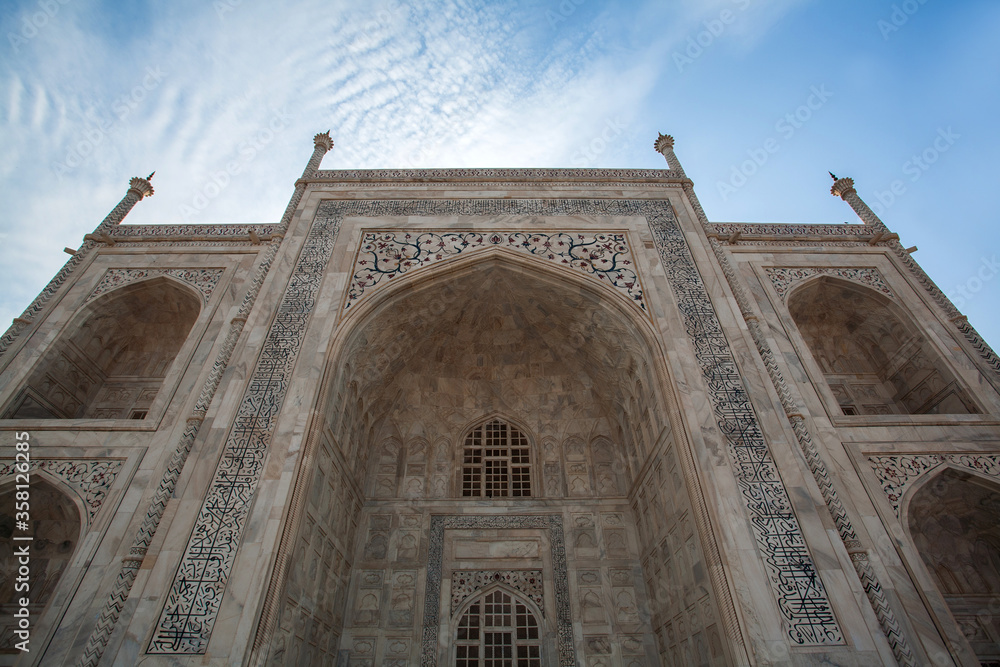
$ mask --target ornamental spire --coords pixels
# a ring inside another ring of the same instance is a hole
[[[674,152],[674,138],[670,135],[665,135],[658,132],[658,136],[654,143],[654,149],[664,157],[670,169],[678,172],[681,176],[685,176],[684,170]]]
[[[99,236],[113,227],[118,226],[138,201],[155,193],[150,181],[154,172],[146,178],[134,177],[130,179],[128,190],[123,198],[95,230],[94,235]]]
[[[832,172],[828,172],[834,180],[831,190],[832,195],[840,197],[849,204],[862,221],[882,233],[889,233],[888,229],[881,220],[860,197],[855,188],[853,179],[848,177],[838,179]]]
[[[302,177],[307,178],[313,176],[319,169],[322,160],[325,154],[331,150],[334,145],[329,130],[323,133],[319,133],[314,136],[314,151],[305,168]]]

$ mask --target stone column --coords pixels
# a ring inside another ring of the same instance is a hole
[[[670,135],[659,134],[654,143],[654,149],[659,153],[664,156],[669,168],[684,177],[687,177],[674,151],[674,138]]]
[[[307,178],[315,175],[319,168],[324,155],[332,149],[334,143],[328,131],[323,133],[319,133],[314,136],[314,151],[305,168],[301,178]]]
[[[831,173],[834,183],[831,189],[831,194],[840,197],[849,204],[858,216],[864,223],[873,227],[879,232],[888,234],[889,230],[880,219],[860,197],[855,189],[853,179],[848,177],[839,179]]]

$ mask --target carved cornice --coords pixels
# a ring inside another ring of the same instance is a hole
[[[534,183],[558,181],[567,183],[596,182],[608,185],[686,180],[683,175],[673,170],[653,169],[644,170],[634,169],[559,169],[537,168],[471,168],[467,169],[390,169],[368,170],[320,170],[307,182],[341,181],[374,182],[407,182],[430,183],[436,182],[457,183],[477,182],[490,183],[501,181],[516,183]]]
[[[866,225],[848,224],[758,223],[712,223],[706,227],[708,234],[724,240],[738,233],[740,241],[751,238],[785,238],[792,237],[818,239],[835,237],[839,240],[848,240],[867,241],[878,233],[874,228]]]

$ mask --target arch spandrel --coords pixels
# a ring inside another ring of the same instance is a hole
[[[611,231],[505,230],[475,231],[420,229],[365,230],[356,254],[342,310],[347,313],[386,284],[405,275],[416,274],[431,266],[484,252],[508,251],[513,252],[561,267],[589,277],[619,294],[648,316],[648,311],[627,233],[621,230]]]
[[[85,299],[88,303],[101,296],[130,285],[137,284],[158,278],[172,281],[184,288],[197,290],[203,303],[208,303],[224,272],[223,268],[187,268],[167,269],[145,268],[111,268],[106,270],[97,285]]]
[[[812,281],[830,277],[854,283],[860,286],[870,288],[889,298],[896,299],[895,295],[888,283],[876,267],[765,267],[764,270],[779,297],[787,302],[792,294]]]

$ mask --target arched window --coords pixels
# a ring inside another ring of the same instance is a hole
[[[518,598],[499,588],[486,593],[469,605],[457,626],[455,640],[456,667],[541,667],[541,646],[539,625],[531,609]]]
[[[527,497],[532,496],[530,466],[530,447],[526,436],[514,426],[499,419],[493,419],[474,428],[466,437],[463,450],[462,483],[462,497]]]

